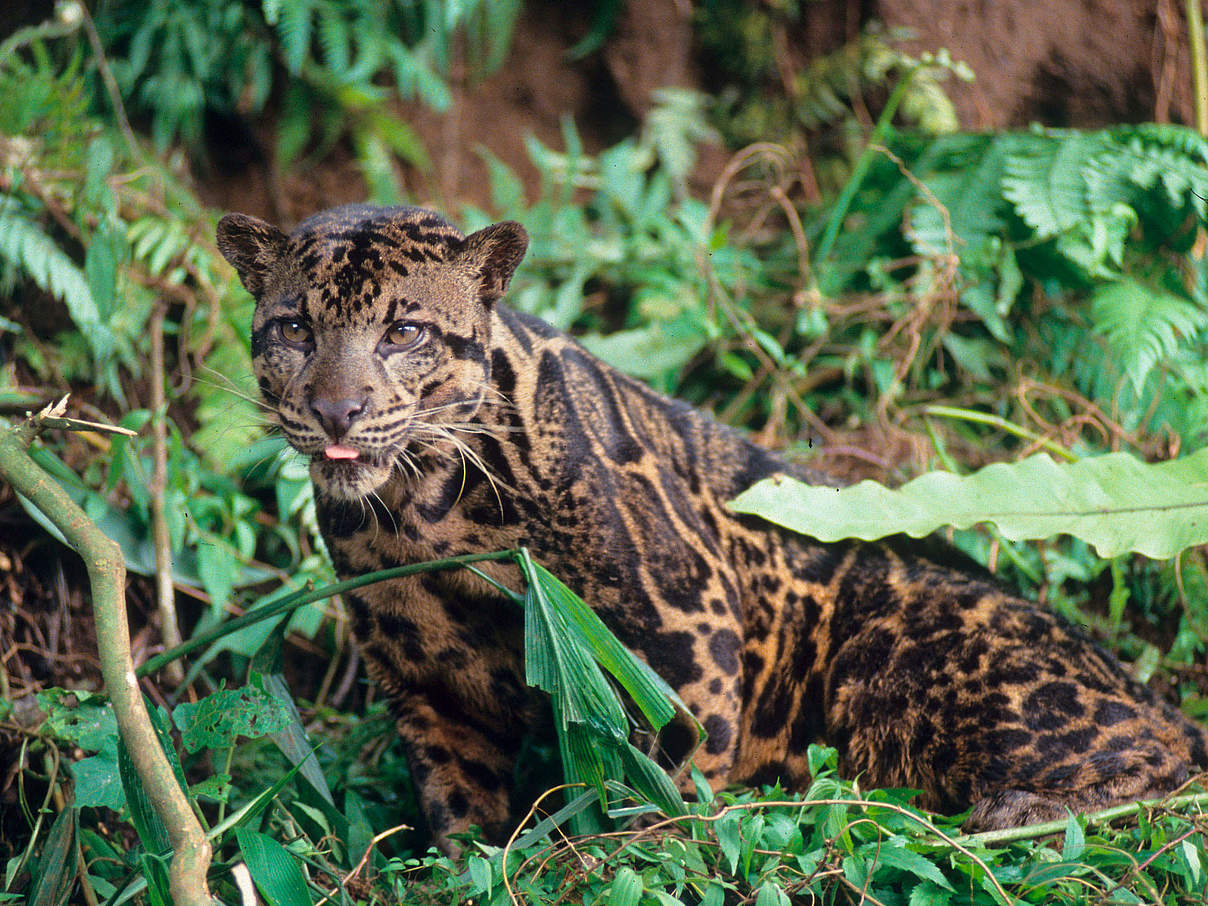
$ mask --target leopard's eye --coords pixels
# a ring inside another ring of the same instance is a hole
[[[386,331],[383,338],[384,343],[390,346],[398,348],[404,348],[412,346],[418,343],[424,335],[424,330],[422,326],[411,322],[400,321],[391,325]]]
[[[289,345],[300,348],[307,348],[313,344],[313,334],[309,326],[302,321],[290,319],[284,319],[278,322],[278,329],[283,340]]]

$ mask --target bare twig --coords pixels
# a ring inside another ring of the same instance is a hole
[[[1186,0],[1187,23],[1191,53],[1191,63],[1193,78],[1195,120],[1197,131],[1203,136],[1208,137],[1208,54],[1205,49],[1204,24],[1200,5],[1202,0]]]
[[[175,603],[172,569],[172,553],[164,501],[167,481],[167,447],[164,350],[164,324],[166,305],[162,298],[155,303],[150,320],[150,387],[153,471],[148,488],[150,498],[151,524],[155,561],[155,574],[160,630],[165,649],[175,648],[182,643]],[[180,661],[169,661],[164,667],[165,675],[173,685],[181,685],[185,676]]]
[[[82,18],[82,23],[91,45],[98,70],[113,108],[114,115],[120,130],[135,160],[141,160],[143,156],[136,137],[129,123],[121,96],[120,90],[109,66],[99,34],[85,3],[79,1],[76,5]]]

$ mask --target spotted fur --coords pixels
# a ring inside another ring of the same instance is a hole
[[[349,206],[315,215],[289,235],[251,217],[230,214],[219,223],[218,245],[257,300],[251,343],[260,389],[288,441],[311,462],[320,527],[341,576],[445,556],[523,545],[589,602],[613,631],[671,684],[709,732],[696,761],[712,783],[773,781],[799,788],[808,782],[807,745],[821,739],[839,748],[845,771],[867,785],[919,787],[924,806],[951,812],[972,806],[969,828],[1001,827],[1168,792],[1208,762],[1206,732],[1131,678],[1114,659],[1046,610],[1006,593],[978,573],[910,544],[820,543],[728,510],[725,503],[757,480],[777,474],[810,475],[681,402],[667,399],[594,358],[569,337],[498,302],[528,243],[522,227],[507,221],[465,237],[442,218],[422,209]],[[537,722],[541,708],[523,682],[521,611],[467,571],[449,571],[365,587],[347,598],[371,678],[391,697],[426,816],[439,840],[474,823],[497,835],[515,813],[509,795],[523,728]],[[485,571],[512,588],[521,584],[514,566],[493,565]]]

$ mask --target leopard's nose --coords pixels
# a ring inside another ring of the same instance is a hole
[[[340,439],[347,433],[353,422],[365,409],[366,401],[350,398],[332,399],[318,398],[311,401],[310,408],[327,434],[334,440]]]

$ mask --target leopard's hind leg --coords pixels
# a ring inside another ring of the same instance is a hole
[[[1088,812],[1130,801],[1158,798],[1170,792],[1188,780],[1188,768],[1184,760],[1160,742],[1149,740],[1140,742],[1125,751],[1092,752],[1082,760],[1057,765],[1036,776],[1034,789],[1008,788],[989,793],[975,802],[962,828],[968,832],[988,831],[1064,818],[1068,812]]]

